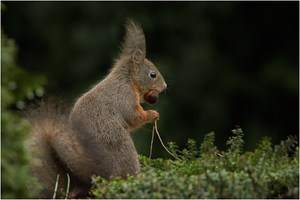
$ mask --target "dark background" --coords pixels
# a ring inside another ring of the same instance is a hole
[[[19,47],[18,63],[28,71],[43,74],[47,77],[46,95],[54,94],[64,97],[71,105],[77,97],[105,76],[119,52],[122,39],[124,35],[124,23],[128,17],[140,23],[146,36],[148,58],[156,64],[168,83],[168,91],[162,95],[157,104],[145,107],[160,111],[159,130],[164,142],[175,141],[182,147],[189,137],[201,142],[205,134],[215,130],[217,146],[225,148],[226,141],[231,134],[231,130],[238,124],[245,132],[245,150],[253,149],[261,138],[268,135],[275,144],[289,135],[298,135],[299,131],[299,67],[299,2],[4,2],[5,8],[2,12],[2,30],[10,37],[15,39]],[[148,156],[149,152],[152,124],[140,129],[133,134],[139,152]],[[166,154],[156,139],[155,141],[154,156],[162,156]]]

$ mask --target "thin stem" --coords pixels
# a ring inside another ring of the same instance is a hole
[[[150,153],[149,158],[153,157],[152,156],[152,154],[153,144],[154,138],[155,134],[154,136],[155,132],[155,128],[153,126],[152,133],[151,144],[150,149]]]
[[[67,174],[67,187],[66,192],[65,199],[67,199],[69,195],[70,183],[70,177],[68,173]]]
[[[170,152],[164,144],[162,140],[158,131],[157,125],[157,121],[155,121],[155,127],[154,125],[155,129],[155,130],[162,145],[166,151],[176,159],[180,160],[182,159],[180,159],[176,156]]]
[[[59,179],[59,175],[58,173],[56,180],[54,191],[53,198],[54,200],[56,197],[57,191]]]

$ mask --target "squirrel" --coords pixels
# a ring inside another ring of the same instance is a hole
[[[154,110],[144,110],[141,104],[145,102],[155,103],[162,91],[166,90],[167,85],[163,77],[154,64],[146,58],[146,46],[144,33],[138,24],[129,19],[125,25],[126,33],[121,49],[121,53],[106,77],[81,96],[70,109],[64,109],[59,102],[52,100],[41,102],[38,107],[28,112],[29,120],[34,128],[29,139],[35,161],[30,170],[42,185],[44,197],[51,198],[54,192],[54,186],[58,183],[57,193],[62,197],[67,187],[67,174],[70,178],[70,190],[69,199],[87,195],[94,175],[100,176],[108,180],[116,176],[126,177],[128,175],[137,175],[140,171],[140,166],[138,158],[138,154],[130,134],[131,131],[140,127],[147,123],[151,123],[159,119],[159,113]]]

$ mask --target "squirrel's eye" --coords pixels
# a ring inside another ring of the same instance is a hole
[[[156,78],[156,72],[153,71],[149,73],[149,76],[152,78]]]

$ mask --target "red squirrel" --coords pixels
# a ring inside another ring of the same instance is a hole
[[[154,110],[144,110],[140,104],[146,102],[155,103],[159,96],[167,87],[164,79],[154,64],[146,58],[146,47],[144,34],[140,26],[129,19],[125,25],[126,33],[122,47],[121,53],[106,77],[79,98],[69,112],[64,111],[56,101],[45,102],[31,112],[29,119],[34,127],[30,138],[32,151],[36,162],[33,165],[31,170],[43,187],[43,196],[51,199],[58,174],[59,176],[57,196],[62,198],[67,186],[67,173],[70,177],[70,193],[69,198],[75,198],[88,192],[91,185],[91,177],[96,174],[108,180],[115,176],[137,175],[140,171],[140,166],[136,149],[130,134],[131,130],[138,128],[147,123],[151,123],[159,119],[159,113]]]

